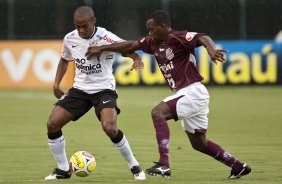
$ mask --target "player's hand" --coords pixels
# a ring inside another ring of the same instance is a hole
[[[140,71],[144,68],[144,64],[140,59],[136,59],[135,61],[134,59],[134,62],[131,67],[130,70],[131,72],[133,70]]]
[[[85,55],[89,61],[90,59],[94,54],[96,56],[98,61],[100,60],[100,56],[102,52],[99,48],[100,47],[95,46],[92,46],[88,47],[88,50],[85,54]]]
[[[53,87],[53,91],[54,95],[57,99],[59,99],[63,96],[65,95],[63,91],[62,91],[58,85],[54,85]]]
[[[220,62],[222,63],[226,61],[224,57],[224,53],[228,52],[227,50],[223,49],[209,49],[208,52],[213,63],[214,62],[216,65],[218,60]]]

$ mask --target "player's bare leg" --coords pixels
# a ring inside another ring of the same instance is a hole
[[[211,141],[206,139],[206,134],[201,132],[202,133],[197,133],[197,132],[193,134],[186,131],[186,133],[188,137],[193,148],[198,151],[208,155],[231,168],[231,175],[228,177],[231,179],[235,179],[248,174],[251,172],[251,168],[244,163],[242,163],[214,142]]]
[[[165,102],[162,102],[156,106],[152,111],[151,114],[156,133],[156,136],[158,147],[160,157],[158,162],[155,162],[155,165],[150,168],[146,169],[146,172],[151,175],[157,175],[165,177],[169,177],[171,175],[171,171],[169,161],[169,149],[170,133],[167,121],[165,121],[172,118],[172,116],[170,110],[168,106]]]
[[[128,163],[128,165],[133,175],[135,180],[144,180],[147,178],[146,177],[138,162],[135,158],[133,154],[127,139],[121,130],[118,129],[116,125],[117,117],[117,113],[115,108],[105,108],[100,112],[101,120],[101,124],[104,131],[115,145],[117,149],[118,149],[120,153]]]
[[[55,106],[49,117],[47,124],[48,136],[48,140],[49,138],[48,144],[53,155],[57,163],[57,168],[54,169],[53,173],[46,177],[45,176],[45,180],[67,179],[71,177],[71,173],[69,167],[69,165],[65,150],[65,140],[61,130],[64,125],[65,125],[74,118],[74,116],[63,108],[59,106]]]

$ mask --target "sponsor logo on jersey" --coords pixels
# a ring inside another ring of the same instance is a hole
[[[195,32],[187,32],[186,36],[186,40],[189,41],[191,41],[197,33]]]
[[[76,68],[82,73],[88,75],[96,73],[101,73],[102,71],[101,67],[102,68],[100,63],[96,64],[86,64],[85,65],[86,61],[83,57],[82,59],[75,59],[76,62],[75,63]]]
[[[141,39],[140,42],[143,43],[145,39],[145,37]]]
[[[106,58],[106,60],[113,59],[114,58],[114,54],[110,54],[112,55],[107,55]]]
[[[115,41],[107,36],[106,34],[102,39],[110,43],[117,43],[117,41]]]
[[[103,37],[99,35],[97,35],[96,36],[98,39],[102,39]]]
[[[163,73],[167,73],[166,72],[173,69],[174,67],[174,66],[172,62],[171,60],[170,63],[166,64],[159,65],[159,67]]]
[[[99,35],[96,35],[97,38],[101,40],[104,40],[110,43],[117,43],[119,42],[115,41],[107,36],[107,35],[103,36]]]

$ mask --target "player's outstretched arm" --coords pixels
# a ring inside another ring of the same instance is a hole
[[[88,58],[86,59],[90,59],[93,56],[97,56],[98,60],[103,51],[109,51],[123,53],[130,53],[136,50],[140,49],[140,47],[137,41],[124,41],[126,42],[115,43],[108,45],[96,46],[92,46],[88,48],[88,50],[85,55]]]
[[[133,61],[133,63],[130,69],[131,70],[137,70],[139,71],[143,69],[144,68],[144,64],[141,60],[141,58],[137,52],[131,52],[129,53],[123,53],[122,56],[126,57],[130,57]]]
[[[205,35],[199,37],[199,41],[206,49],[213,63],[217,64],[217,61],[222,62],[224,62],[225,61],[224,54],[222,53],[227,52],[227,51],[223,49],[215,49],[215,45],[213,41],[209,36]]]
[[[60,99],[64,94],[64,92],[60,89],[60,85],[61,81],[65,74],[67,70],[68,64],[69,61],[65,60],[66,59],[61,58],[57,67],[57,70],[55,80],[53,86],[53,91],[56,98]]]

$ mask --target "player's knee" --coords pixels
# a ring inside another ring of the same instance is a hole
[[[159,109],[154,108],[153,110],[152,108],[151,115],[151,116],[153,120],[162,119],[163,118],[162,115],[161,111],[157,110]]]
[[[47,123],[47,128],[48,132],[56,132],[60,130],[62,128],[57,125],[59,124],[55,122],[57,121],[53,118],[49,118],[48,122]]]
[[[193,149],[197,151],[202,152],[204,151],[207,145],[204,143],[200,144],[191,144]]]
[[[115,125],[114,123],[108,122],[104,121],[106,122],[102,122],[103,129],[105,133],[106,133],[108,137],[112,139],[115,138],[118,132],[118,130]]]

